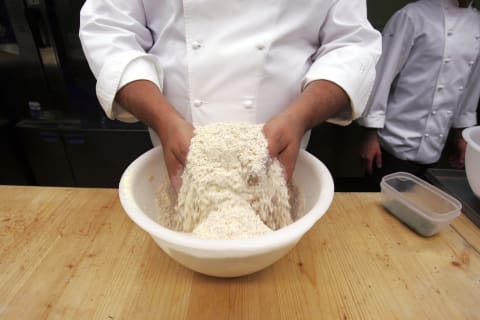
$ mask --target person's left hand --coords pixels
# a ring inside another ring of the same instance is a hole
[[[284,168],[287,182],[290,182],[296,162],[299,151],[301,140],[305,132],[305,127],[299,119],[285,111],[270,119],[264,126],[263,131],[268,142],[268,146],[270,155],[273,158],[277,157]]]
[[[449,163],[453,168],[458,169],[463,169],[465,165],[465,155],[467,144],[461,135],[455,139],[455,152],[449,158]]]
[[[299,151],[301,140],[306,130],[310,129],[341,111],[350,106],[350,101],[348,96],[343,89],[334,83],[326,80],[316,80],[309,83],[304,89],[298,98],[286,109],[271,119],[264,125],[263,130],[265,136],[268,142],[269,153],[272,158],[277,157],[285,169],[285,173],[288,184],[293,174]]]

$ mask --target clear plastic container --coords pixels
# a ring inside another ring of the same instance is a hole
[[[431,236],[437,233],[445,227],[455,218],[460,215],[461,207],[461,203],[457,200],[429,183],[411,174],[404,172],[399,172],[384,176],[381,182],[382,204],[387,210],[412,229],[419,234],[426,237]]]

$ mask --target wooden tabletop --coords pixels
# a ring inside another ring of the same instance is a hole
[[[152,239],[127,217],[120,204],[116,189],[85,189],[0,186],[0,319],[387,319],[480,319],[480,230],[461,214],[450,227],[431,238],[420,237],[399,222],[381,207],[378,193],[336,193],[330,210],[286,257],[264,270],[249,276],[230,279],[213,278],[190,271],[175,262],[159,249]]]

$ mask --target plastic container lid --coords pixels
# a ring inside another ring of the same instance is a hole
[[[451,222],[455,218],[460,215],[461,203],[451,196],[425,181],[409,173],[403,172],[399,172],[384,176],[381,182],[382,202],[383,206],[391,213],[408,226],[422,236],[430,236],[436,234]]]

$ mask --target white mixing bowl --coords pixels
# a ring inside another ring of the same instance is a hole
[[[462,134],[467,143],[467,147],[465,157],[465,167],[466,171],[467,179],[471,188],[476,196],[480,199],[480,126],[475,126],[463,130]]]
[[[313,156],[301,149],[292,181],[301,189],[305,197],[305,214],[302,218],[290,225],[274,232],[254,238],[238,240],[216,240],[200,239],[189,234],[176,232],[164,227],[157,223],[158,212],[155,195],[161,181],[168,178],[165,174],[162,148],[156,147],[137,158],[125,171],[120,181],[119,192],[121,203],[128,216],[141,228],[152,236],[154,240],[171,258],[188,268],[204,274],[221,277],[233,277],[249,274],[260,270],[272,264],[289,252],[309,229],[320,219],[330,206],[334,193],[333,181],[330,173],[323,163]]]

